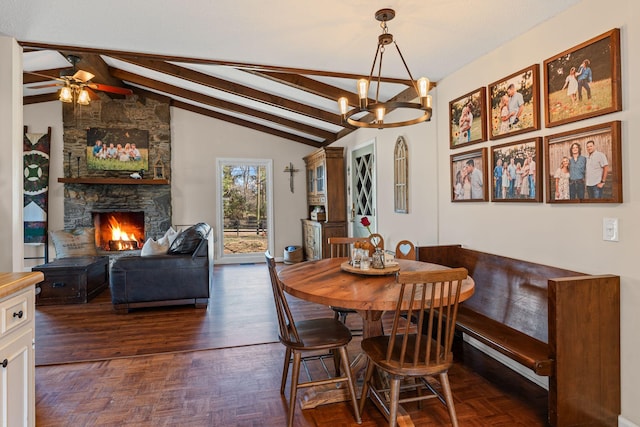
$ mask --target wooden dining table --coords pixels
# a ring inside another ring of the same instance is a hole
[[[342,265],[350,260],[346,258],[329,258],[288,265],[279,270],[278,275],[286,292],[297,298],[329,306],[334,306],[356,310],[363,318],[363,338],[382,335],[382,314],[386,311],[396,310],[400,288],[396,283],[396,273],[382,274],[376,270],[360,271]],[[338,390],[334,389],[316,390],[301,398],[301,405],[303,409],[316,407],[318,405],[347,400],[348,396],[344,390]],[[417,261],[397,259],[399,271],[429,271],[449,269],[445,266]],[[463,281],[460,297],[460,303],[472,296],[474,291],[474,280],[469,276]],[[366,359],[360,354],[353,359],[352,368],[356,373],[363,369]],[[407,426],[412,424],[407,414],[401,409],[398,416]]]
[[[281,269],[278,274],[286,292],[291,295],[301,299],[329,306],[335,306],[356,310],[363,318],[363,338],[382,335],[382,326],[381,317],[384,311],[395,310],[399,294],[399,288],[396,284],[396,275],[393,271],[389,274],[379,274],[374,268],[367,271],[345,271],[341,267],[349,258],[330,258],[289,265]],[[417,261],[398,259],[399,271],[429,271],[449,269],[445,266]],[[460,297],[461,302],[472,296],[474,291],[474,280],[469,276],[463,281]]]

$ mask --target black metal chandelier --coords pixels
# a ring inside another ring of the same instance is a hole
[[[414,80],[399,47],[388,30],[387,23],[395,17],[394,9],[385,8],[377,11],[374,18],[381,22],[382,33],[378,38],[378,44],[368,79],[362,78],[357,81],[359,104],[358,108],[349,109],[348,99],[344,97],[338,98],[338,103],[343,120],[355,127],[380,129],[412,125],[429,120],[432,114],[432,100],[428,92],[430,88],[430,81],[425,77]],[[420,101],[420,103],[395,101],[379,102],[379,95],[381,80],[382,63],[385,45],[394,44]],[[385,116],[387,112],[396,109],[412,109],[420,111],[420,116],[408,120],[392,122],[385,121]],[[368,93],[371,81],[374,77],[374,71],[378,63],[377,86],[374,103],[368,103]],[[375,120],[371,121],[363,120],[368,114],[358,119],[352,117],[361,112],[367,112],[375,115]]]

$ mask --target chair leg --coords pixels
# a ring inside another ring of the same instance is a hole
[[[290,395],[289,404],[288,423],[288,427],[292,427],[293,423],[296,401],[300,367],[301,361],[301,353],[294,351],[293,354],[293,367],[291,376]]]
[[[397,423],[397,417],[399,401],[400,383],[401,377],[393,375],[390,380],[390,396],[389,409],[390,413],[389,418],[389,427],[395,427]]]
[[[341,371],[341,364],[340,353],[335,349],[334,348],[331,352],[333,356],[335,371],[335,376],[339,378]]]
[[[373,375],[375,369],[375,365],[368,359],[365,375],[361,392],[361,395],[359,407],[359,412],[362,416],[367,397],[370,385],[369,384]]]
[[[286,348],[285,357],[284,361],[283,372],[282,376],[280,394],[284,394],[286,383],[286,378],[287,380],[289,366],[291,362],[291,349],[287,347]]]
[[[453,427],[458,427],[458,423],[452,394],[448,378],[447,371],[439,375],[443,391],[444,396],[447,406],[451,420],[451,422]]]
[[[351,399],[353,404],[354,413],[357,424],[361,424],[362,423],[355,389],[353,377],[346,349],[346,347],[340,347],[338,350],[343,364],[343,368],[347,377],[348,381],[348,385],[349,391],[351,395]]]

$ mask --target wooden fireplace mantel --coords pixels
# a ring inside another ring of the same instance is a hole
[[[62,183],[73,184],[100,185],[169,185],[169,179],[144,179],[122,178],[111,178],[85,177],[83,178],[58,178],[58,182]]]

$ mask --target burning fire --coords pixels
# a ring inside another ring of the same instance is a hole
[[[121,225],[113,216],[109,216],[109,226],[111,230],[111,238],[109,242],[109,250],[121,250],[138,249],[138,240],[132,232],[128,233],[123,230]]]
[[[133,233],[129,234],[127,232],[123,231],[120,224],[112,215],[109,219],[110,226],[112,235],[111,240],[116,241],[121,241],[119,240],[128,241],[137,241],[137,240]]]

